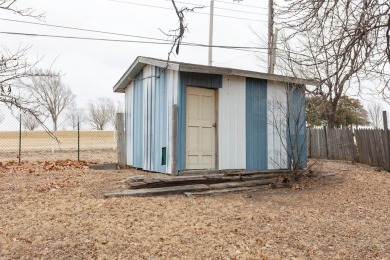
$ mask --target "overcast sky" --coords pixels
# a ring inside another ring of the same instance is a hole
[[[160,30],[165,32],[178,27],[178,21],[170,0],[69,0],[65,1],[51,0],[17,0],[19,8],[33,7],[37,13],[45,13],[44,21],[19,16],[8,12],[0,11],[0,32],[22,33],[121,40],[134,41],[156,41],[133,37],[90,32],[1,20],[6,19],[44,24],[102,31],[106,32],[162,39],[168,39]],[[166,59],[170,46],[154,44],[70,39],[16,35],[0,33],[0,42],[12,51],[22,46],[31,46],[28,55],[31,61],[40,60],[38,67],[45,68],[52,66],[53,69],[62,73],[64,83],[70,87],[76,96],[77,107],[84,107],[88,101],[103,96],[122,101],[125,95],[113,93],[113,87],[137,56],[145,56]],[[267,1],[245,0],[238,4],[232,0],[215,0],[214,35],[214,45],[266,47],[267,35]],[[184,41],[194,43],[208,44],[209,24],[209,0],[182,0],[177,2],[178,7],[194,7],[188,1],[206,7],[185,15],[188,26]],[[266,72],[266,63],[257,58],[255,53],[235,50],[214,49],[213,65]],[[179,55],[171,58],[178,61],[201,64],[207,64],[208,56],[208,48],[181,46]],[[0,130],[15,129],[17,125],[7,113],[6,121],[0,124]],[[266,50],[261,50],[256,53],[266,59]],[[253,31],[260,35],[260,40]]]
[[[113,93],[112,89],[114,85],[131,64],[137,56],[147,56],[162,59],[166,59],[170,46],[153,44],[69,39],[12,35],[0,33],[0,42],[12,51],[21,46],[31,46],[28,55],[31,61],[41,60],[37,67],[48,68],[53,64],[52,68],[64,74],[63,80],[72,90],[76,96],[77,105],[82,108],[90,100],[101,96],[110,97],[116,100],[123,100],[124,94]],[[69,0],[65,1],[49,0],[18,0],[18,8],[30,7],[41,13],[45,13],[45,20],[41,21],[0,11],[0,18],[62,26],[96,30],[107,32],[163,39],[168,39],[160,30],[167,32],[178,27],[178,22],[170,0],[122,0],[118,1],[102,0]],[[214,45],[249,46],[266,47],[267,31],[267,1],[246,0],[240,4],[229,0],[215,1],[214,34]],[[64,36],[68,36],[137,41],[153,41],[139,38],[58,28],[10,21],[0,20],[1,32],[10,32]],[[185,15],[188,26],[185,42],[208,44],[209,22],[209,1],[199,0],[195,1],[183,0],[176,2],[179,8],[185,6],[194,7],[185,2],[195,3],[206,7]],[[213,59],[215,66],[229,67],[259,71],[266,71],[264,64],[257,59],[253,52],[215,49]],[[202,64],[207,64],[208,56],[208,48],[181,46],[179,55],[171,59],[179,61]],[[9,115],[7,122],[3,122],[1,129],[14,128],[14,123],[9,123]],[[255,36],[252,29],[264,37],[260,40]],[[263,49],[262,56],[267,52]]]

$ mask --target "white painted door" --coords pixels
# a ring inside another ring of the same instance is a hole
[[[187,87],[186,126],[186,169],[215,169],[215,90],[202,88],[191,87]]]

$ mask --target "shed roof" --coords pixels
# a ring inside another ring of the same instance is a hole
[[[140,56],[135,59],[135,60],[129,68],[114,86],[114,92],[124,93],[126,88],[130,82],[134,80],[137,75],[142,69],[146,65],[151,65],[164,68],[167,67],[168,69],[185,72],[203,73],[210,74],[217,74],[227,76],[240,76],[247,77],[264,79],[273,81],[277,81],[291,83],[309,85],[318,85],[317,81],[310,79],[304,79],[259,72],[229,68],[203,65],[179,62],[175,61],[169,61],[158,59]]]

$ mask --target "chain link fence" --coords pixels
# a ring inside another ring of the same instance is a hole
[[[21,124],[19,130],[9,131],[0,131],[0,161],[37,161],[60,160],[80,160],[99,163],[117,163],[117,141],[115,127],[111,125],[104,130],[91,130],[91,126],[79,121],[75,130],[60,130],[53,133],[57,139],[51,137],[50,134],[42,130],[30,130],[22,129]]]

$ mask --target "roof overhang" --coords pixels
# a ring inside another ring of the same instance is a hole
[[[166,67],[169,69],[184,72],[202,73],[211,74],[216,74],[226,76],[238,76],[256,78],[265,79],[270,81],[274,81],[291,83],[305,85],[317,85],[320,83],[318,81],[310,79],[305,79],[258,72],[235,69],[202,65],[178,62],[170,61],[163,60],[139,56],[136,59],[129,68],[115,85],[114,88],[114,92],[124,93],[126,88],[136,77],[143,67],[147,65],[151,65],[163,68]]]

